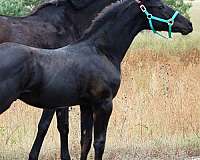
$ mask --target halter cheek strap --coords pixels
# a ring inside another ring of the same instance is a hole
[[[169,28],[168,30],[168,38],[171,38],[172,38],[172,27],[174,23],[175,18],[176,18],[179,13],[177,10],[172,17],[173,18],[171,18],[167,20],[154,16],[147,11],[146,7],[142,4],[141,6],[140,4],[140,7],[141,11],[145,13],[149,22],[150,27],[153,33],[154,33],[164,38],[167,38],[167,37],[166,37],[160,33],[156,31],[153,25],[152,19],[153,20],[161,22],[166,23],[167,23]]]

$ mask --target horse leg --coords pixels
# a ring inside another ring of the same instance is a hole
[[[55,110],[44,109],[38,126],[38,130],[36,138],[32,147],[31,151],[29,155],[29,160],[37,160],[39,155],[42,144],[44,140],[46,134],[48,130],[50,124],[52,120],[53,116],[55,112]]]
[[[92,140],[92,136],[93,120],[93,112],[91,107],[89,106],[82,106],[84,105],[80,106],[81,114],[81,158],[79,159],[83,160],[87,160],[87,156],[91,147]]]
[[[95,160],[102,160],[102,158],[105,146],[106,138],[106,136],[107,128],[110,116],[112,112],[112,100],[107,100],[99,104],[94,107],[94,142],[95,156]]]
[[[61,146],[61,159],[64,160],[69,160],[71,159],[69,153],[68,145],[68,141],[69,125],[69,109],[67,106],[66,108],[58,109],[56,110],[57,122],[57,127],[60,134]]]

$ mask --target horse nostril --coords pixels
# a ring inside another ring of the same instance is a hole
[[[193,30],[193,26],[191,22],[188,23],[191,30]]]

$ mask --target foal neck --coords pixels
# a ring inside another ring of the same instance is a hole
[[[85,34],[82,39],[83,40],[87,40],[93,42],[96,47],[98,51],[106,55],[110,60],[116,64],[120,65],[121,62],[124,57],[126,52],[134,38],[139,32],[145,28],[145,22],[143,18],[141,18],[142,14],[137,3],[135,1],[131,0],[127,0],[123,2],[114,3],[116,4],[110,6],[106,9],[102,11],[100,15],[96,18],[94,22]]]

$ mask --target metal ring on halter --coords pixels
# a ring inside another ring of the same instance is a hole
[[[147,17],[149,20],[152,19],[152,14],[148,14]]]
[[[174,24],[174,20],[173,19],[169,19],[168,21],[168,25],[172,25],[171,26]]]

